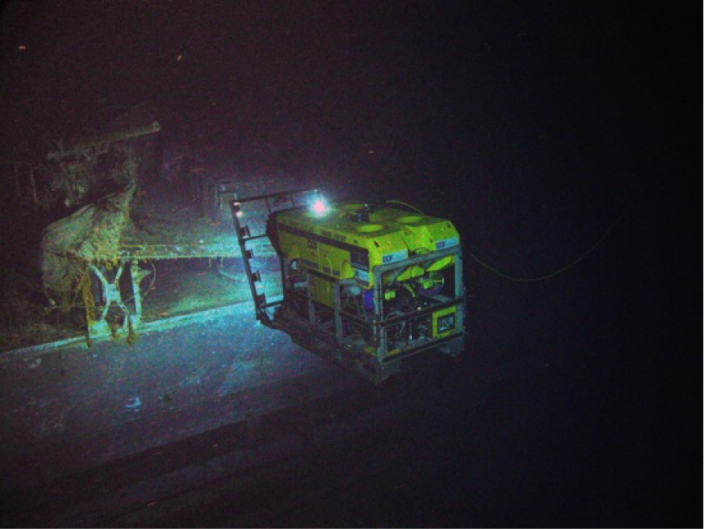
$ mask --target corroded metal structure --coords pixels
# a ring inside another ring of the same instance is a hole
[[[62,299],[80,297],[85,311],[88,340],[101,336],[125,334],[130,339],[143,320],[144,279],[150,275],[147,264],[165,260],[202,259],[220,260],[241,257],[236,235],[223,212],[237,195],[280,191],[290,186],[290,178],[281,174],[273,175],[265,171],[247,174],[229,172],[215,176],[199,167],[199,185],[210,193],[206,204],[205,197],[186,196],[175,184],[156,181],[140,182],[138,177],[140,159],[129,140],[159,132],[161,128],[157,120],[142,126],[121,128],[59,142],[58,149],[47,156],[53,177],[51,184],[53,201],[62,200],[66,208],[82,204],[84,213],[63,245],[56,238],[51,242],[47,260],[53,263],[60,261],[70,273],[61,275],[61,290],[45,283],[45,288],[62,294]],[[110,255],[95,255],[75,249],[100,247],[104,240],[101,220],[113,217],[121,219],[119,233],[110,238]],[[117,212],[99,191],[108,188],[118,193],[127,188],[137,189]],[[262,244],[256,253],[262,258],[275,258],[276,254],[269,245]],[[57,274],[56,268],[48,265],[46,278]]]
[[[139,201],[134,207],[135,215],[143,214],[150,218],[148,229],[139,229],[133,221],[129,223],[121,234],[113,269],[108,272],[101,269],[97,262],[87,268],[94,282],[101,286],[102,307],[95,306],[94,297],[90,291],[84,292],[89,339],[101,336],[121,334],[131,339],[144,319],[143,310],[144,288],[142,283],[150,274],[150,270],[141,267],[150,262],[189,259],[241,259],[242,255],[236,234],[231,223],[223,223],[198,213],[197,206],[177,208],[172,195]],[[251,242],[250,247],[260,260],[277,259],[276,251],[265,239]],[[227,190],[236,198],[238,189],[264,188],[261,184],[244,181],[235,183]],[[122,312],[122,322],[118,329],[110,326],[106,319],[111,308]],[[254,218],[247,218],[248,222],[264,225],[265,217],[263,210]],[[121,293],[119,279],[127,271],[130,279],[125,286],[125,292]],[[266,188],[271,189],[276,186],[270,183]],[[224,277],[230,277],[225,273],[220,273]]]

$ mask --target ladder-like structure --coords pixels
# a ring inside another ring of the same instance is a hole
[[[269,311],[278,307],[282,304],[283,300],[267,301],[261,271],[252,269],[252,260],[255,256],[253,250],[247,245],[254,241],[268,237],[265,226],[269,216],[276,211],[305,206],[310,199],[311,195],[320,197],[320,191],[315,189],[306,189],[262,195],[234,200],[231,204],[232,216],[245,270],[254,304],[256,317],[262,324],[272,326],[272,315]],[[264,230],[258,233],[253,233],[250,224],[244,224],[241,220],[243,216],[243,204],[252,205],[257,202],[265,205],[265,209],[255,207],[259,214],[264,216]],[[284,265],[279,255],[279,261],[282,271]]]

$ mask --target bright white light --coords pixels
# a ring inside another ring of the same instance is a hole
[[[312,204],[311,209],[313,213],[319,216],[323,215],[327,212],[328,208],[324,201],[319,199]]]

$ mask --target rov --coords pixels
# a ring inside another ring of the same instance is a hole
[[[401,363],[410,356],[434,350],[456,357],[463,349],[465,301],[462,271],[462,254],[458,232],[450,221],[426,215],[409,205],[392,200],[376,205],[348,201],[330,206],[316,189],[250,197],[232,203],[232,215],[258,320],[270,327],[287,333],[296,344],[358,373],[374,383],[379,383],[399,371]],[[267,238],[278,254],[283,297],[268,301],[261,285],[261,272],[252,270],[252,241]],[[252,234],[243,211],[244,206],[266,214],[265,233]]]

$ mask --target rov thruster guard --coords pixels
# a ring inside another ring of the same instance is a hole
[[[465,302],[459,234],[450,221],[429,216],[402,202],[390,201],[374,206],[356,202],[327,205],[318,190],[302,190],[234,200],[230,207],[258,319],[262,324],[287,332],[296,344],[359,373],[377,384],[399,371],[402,360],[419,353],[434,350],[456,357],[463,350]],[[252,270],[252,241],[268,237],[279,258],[283,296],[269,302],[264,292],[261,272]],[[265,232],[252,234],[245,208],[266,216]]]

